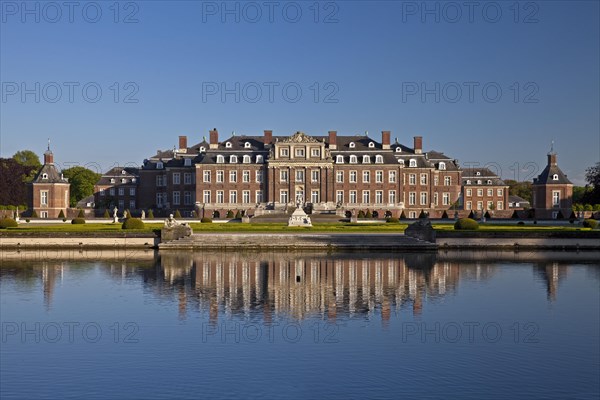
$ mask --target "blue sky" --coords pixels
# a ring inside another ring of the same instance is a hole
[[[442,151],[464,164],[491,164],[506,178],[530,179],[543,169],[552,139],[559,154],[559,165],[576,184],[584,184],[584,170],[600,160],[600,9],[598,1],[474,2],[346,1],[201,2],[193,1],[75,2],[72,9],[60,2],[15,2],[1,0],[0,5],[0,79],[2,86],[0,105],[0,156],[7,157],[26,147],[41,155],[50,136],[56,161],[63,166],[82,165],[104,171],[115,165],[138,165],[158,149],[173,148],[179,135],[188,135],[190,144],[200,141],[214,127],[223,139],[232,133],[260,136],[265,128],[280,136],[298,131],[321,135],[336,129],[340,135],[368,132],[379,141],[381,130],[388,130],[402,143],[412,146],[412,136],[423,135],[425,149]]]

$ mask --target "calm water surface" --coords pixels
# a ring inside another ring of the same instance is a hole
[[[600,257],[598,253],[475,253],[401,254],[367,253],[336,254],[314,253],[175,253],[109,252],[77,253],[43,251],[26,253],[0,253],[0,305],[2,328],[0,356],[0,395],[1,399],[210,398],[459,398],[463,399],[512,398],[598,399],[600,395]]]

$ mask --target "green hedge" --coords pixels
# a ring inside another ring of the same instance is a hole
[[[598,225],[598,221],[597,221],[593,219],[585,219],[583,223],[583,226],[588,228],[595,229]]]
[[[454,227],[455,230],[475,230],[479,229],[479,224],[474,219],[468,218],[461,218],[455,222]]]
[[[12,228],[13,227],[18,227],[18,224],[14,219],[6,217],[0,220],[0,229]]]
[[[386,222],[389,223],[398,223],[399,221],[399,219],[394,217],[390,217],[386,219]]]
[[[85,224],[86,222],[84,218],[81,218],[77,217],[79,218],[74,218],[71,222],[71,224]]]
[[[144,229],[145,225],[143,221],[139,218],[128,218],[123,222],[122,227],[122,229]]]
[[[212,223],[212,219],[209,217],[205,217],[201,219],[201,223]]]

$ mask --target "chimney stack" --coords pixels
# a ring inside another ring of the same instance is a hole
[[[556,166],[557,164],[557,157],[556,153],[548,153],[548,165],[551,166]]]
[[[48,149],[44,154],[44,164],[53,164],[54,162],[53,157],[53,153]]]
[[[391,144],[391,132],[389,131],[382,131],[382,149],[387,150],[391,148],[390,146]]]
[[[414,150],[415,154],[422,154],[422,137],[420,136],[415,136],[414,139]]]
[[[272,130],[264,130],[264,137],[263,142],[265,146],[265,147],[269,147],[272,144],[273,140]]]
[[[187,150],[187,136],[179,136],[179,149],[180,151],[184,151]]]
[[[209,144],[209,148],[212,149],[217,149],[218,147],[218,132],[216,128],[212,129],[214,130],[209,131],[209,140],[210,140]]]
[[[337,148],[337,131],[329,131],[328,134],[329,148],[332,150],[336,150]]]

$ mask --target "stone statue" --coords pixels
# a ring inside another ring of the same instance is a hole
[[[126,219],[128,218],[128,215],[127,210],[124,210],[123,213],[123,218]]]
[[[118,208],[115,206],[113,209],[113,218],[117,218],[117,214]]]
[[[300,195],[299,193],[296,197],[296,205],[298,208],[301,207],[303,201],[301,193]]]
[[[145,210],[142,210],[141,215],[141,219],[144,220],[145,218]]]
[[[175,220],[173,214],[171,214],[170,213],[169,218],[165,219],[164,224],[165,227],[170,228],[174,227],[175,226],[180,225],[178,221]]]

